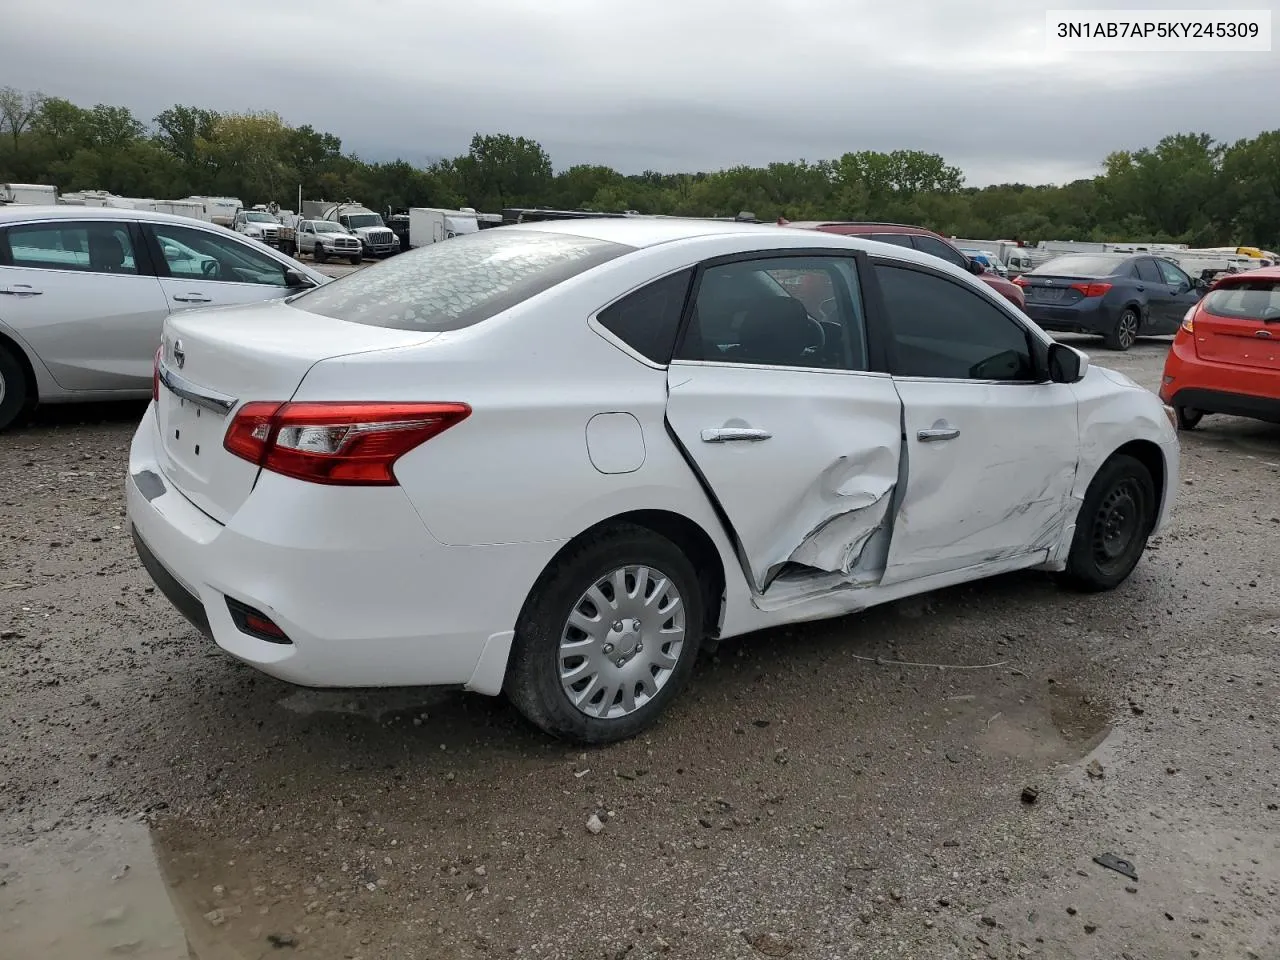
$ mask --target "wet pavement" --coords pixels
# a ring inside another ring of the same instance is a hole
[[[1280,958],[1280,679],[1280,603],[1276,588],[1280,427],[1214,417],[1183,439],[1183,479],[1175,518],[1125,585],[1110,595],[1080,596],[1030,572],[933,594],[847,618],[733,639],[703,665],[667,718],[642,739],[586,753],[549,740],[524,725],[502,701],[440,690],[310,691],[286,686],[237,664],[202,641],[149,585],[124,531],[121,491],[128,442],[140,405],[49,409],[0,444],[0,958],[180,957],[453,958],[843,957]],[[1167,344],[1147,342],[1120,356],[1080,341],[1101,362],[1155,388]],[[1132,861],[1137,880],[1093,862],[1102,853]]]

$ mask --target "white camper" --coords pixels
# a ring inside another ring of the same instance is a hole
[[[474,209],[467,208],[458,210],[414,207],[409,209],[409,243],[411,248],[425,246],[461,235],[475,233],[480,229],[478,218]]]
[[[57,203],[57,187],[50,185],[6,183],[0,185],[0,204],[52,205]]]

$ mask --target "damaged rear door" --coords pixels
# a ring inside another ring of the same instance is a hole
[[[1022,322],[984,295],[951,278],[910,263],[877,261],[874,268],[889,337],[889,367],[903,404],[905,482],[895,518],[887,566],[881,582],[888,584],[969,568],[1023,557],[1032,564],[1059,541],[1068,512],[1076,508],[1070,500],[1079,454],[1076,396],[1071,385],[1049,382],[1037,339]]]
[[[875,538],[881,549],[863,550],[886,522],[898,478],[901,441],[901,404],[890,376],[872,371],[878,344],[868,339],[858,274],[859,256],[790,252],[715,260],[700,268],[682,338],[668,370],[668,425],[724,519],[755,590],[762,593],[778,578],[836,573],[873,581],[883,567],[888,538]]]

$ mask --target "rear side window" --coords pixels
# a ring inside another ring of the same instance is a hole
[[[632,251],[633,247],[578,236],[503,227],[455,238],[423,247],[290,298],[289,302],[306,311],[346,321],[394,329],[440,331],[461,329],[479,323],[600,264]]]
[[[922,252],[935,256],[963,269],[967,269],[968,265],[963,255],[946,243],[934,237],[923,235],[918,235],[914,237],[915,247]]]
[[[621,299],[598,314],[597,321],[619,339],[649,360],[665,365],[671,360],[679,325],[693,275],[693,270],[684,270],[653,282]]]
[[[1139,277],[1143,282],[1160,283],[1164,282],[1153,260],[1145,258],[1141,258],[1136,261],[1136,265]]]
[[[1227,318],[1269,321],[1280,321],[1280,281],[1270,280],[1252,280],[1228,284],[1210,292],[1203,298],[1202,309],[1211,314]]]
[[[910,248],[912,247],[912,239],[909,235],[903,234],[888,234],[883,233],[868,235],[867,239],[871,240],[900,246]]]
[[[126,225],[121,223],[99,222],[48,222],[15,226],[7,231],[10,265],[27,268],[122,274],[139,274],[132,242]]]

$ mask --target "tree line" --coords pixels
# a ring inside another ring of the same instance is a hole
[[[293,127],[274,112],[227,113],[177,104],[145,122],[125,107],[100,104],[83,108],[64,99],[9,87],[0,89],[0,182],[50,183],[63,192],[96,188],[127,196],[168,199],[194,195],[230,195],[248,204],[273,202],[292,208],[300,185],[306,199],[358,199],[374,209],[411,206],[470,207],[486,211],[525,206],[728,217],[746,209],[761,218],[873,220],[921,224],[945,235],[991,239],[1150,240],[1206,246],[1248,244],[1280,248],[1280,129],[1225,144],[1204,133],[1172,133],[1151,147],[1108,154],[1096,176],[1061,185],[1003,184],[981,188],[965,187],[963,173],[936,154],[911,150],[847,152],[836,160],[787,161],[708,172],[623,174],[607,166],[580,164],[556,172],[546,151],[533,139],[505,134],[475,134],[466,154],[419,167],[402,160],[372,163],[344,150],[339,136],[305,125]]]

